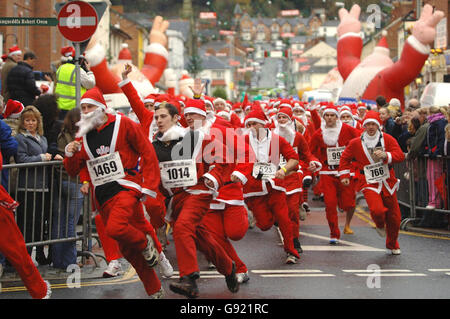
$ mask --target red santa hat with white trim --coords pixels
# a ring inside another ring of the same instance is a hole
[[[387,35],[387,31],[385,30],[382,31],[382,36],[378,43],[373,52],[375,52],[383,54],[389,56],[389,52],[390,53],[386,37]]]
[[[298,101],[294,101],[293,103],[293,107],[292,109],[293,111],[297,109],[303,110],[304,113],[306,111],[302,102]]]
[[[22,54],[22,52],[18,46],[16,45],[8,49],[9,51],[8,56],[18,55]]]
[[[292,109],[292,105],[290,100],[286,99],[282,99],[281,101],[280,99],[280,105],[279,103],[278,108],[284,107],[288,107]]]
[[[76,55],[75,49],[71,46],[64,46],[66,47],[62,47],[60,52],[61,54],[61,61],[65,62],[73,60],[75,57],[75,53]]]
[[[102,92],[98,87],[94,87],[94,88],[87,90],[83,95],[80,101],[80,105],[83,104],[92,104],[97,106],[101,108],[106,111],[107,107],[107,105]]]
[[[339,116],[342,116],[344,114],[348,114],[353,117],[353,114],[351,109],[350,106],[346,105],[343,105],[343,106],[339,108]]]
[[[184,115],[185,115],[189,113],[193,113],[201,115],[205,117],[206,117],[207,113],[206,115],[205,101],[201,99],[189,99],[185,102]]]
[[[132,56],[130,51],[128,48],[128,44],[126,43],[121,44],[122,48],[118,56],[118,62],[123,62],[123,63],[127,62],[131,63],[132,61]]]
[[[381,120],[378,112],[370,110],[370,111],[367,112],[363,120],[363,126],[367,124],[368,123],[374,123],[378,125],[378,127],[381,127]]]
[[[339,117],[339,113],[337,107],[333,105],[329,104],[327,105],[323,108],[323,113],[322,117],[323,116],[327,113],[332,113],[336,115],[338,117]]]
[[[20,115],[24,109],[24,106],[20,101],[9,99],[6,104],[3,112],[3,116],[5,119],[7,118],[18,119]]]
[[[265,125],[268,120],[262,109],[257,108],[253,110],[245,117],[244,122],[244,123],[246,126],[248,122],[256,122]]]
[[[278,118],[278,115],[282,114],[287,116],[292,122],[293,114],[292,109],[287,106],[284,106],[280,107],[278,111],[277,116]]]

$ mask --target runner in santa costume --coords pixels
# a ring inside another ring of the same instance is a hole
[[[167,40],[165,33],[170,23],[159,16],[154,18],[152,29],[149,35],[149,44],[145,49],[145,55],[143,67],[139,71],[135,66],[129,77],[133,81],[136,88],[144,97],[155,91],[154,86],[161,78],[166,67],[168,59]],[[109,68],[106,58],[106,52],[102,45],[97,40],[94,34],[85,51],[85,56],[90,65],[91,70],[95,75],[97,86],[104,94],[117,93],[122,93],[118,85],[125,63],[132,63],[129,59],[131,55]]]
[[[156,156],[152,146],[138,124],[123,116],[106,113],[106,103],[100,90],[95,87],[84,94],[80,102],[82,114],[81,119],[77,124],[80,128],[77,134],[77,139],[66,146],[64,166],[70,176],[77,176],[83,168],[88,167],[90,179],[94,187],[95,198],[106,229],[106,234],[117,241],[122,255],[131,263],[143,283],[147,294],[155,298],[161,298],[163,294],[161,284],[153,268],[158,263],[159,253],[161,246],[151,225],[145,218],[141,201],[147,196],[156,196],[155,192],[159,185],[160,175]],[[140,167],[138,172],[138,159]]]
[[[206,119],[206,112],[204,100],[198,99],[186,100],[185,117],[190,129],[183,130],[175,124],[178,110],[169,104],[161,107],[156,107],[156,113],[159,131],[153,143],[160,163],[162,188],[165,195],[169,200],[166,219],[173,225],[173,235],[180,274],[180,281],[170,283],[170,289],[189,298],[195,298],[199,296],[199,292],[196,282],[200,275],[197,259],[197,247],[211,261],[216,265],[218,271],[225,276],[228,289],[234,293],[238,291],[239,287],[236,276],[236,266],[228,255],[201,221],[209,209],[213,197],[229,178],[231,171],[226,161],[226,150],[221,140],[209,135],[210,124]],[[168,124],[163,121],[168,119],[174,122]]]
[[[277,126],[273,131],[273,133],[286,139],[296,152],[298,154],[300,162],[303,163],[303,167],[298,167],[297,172],[292,172],[286,175],[284,179],[286,191],[286,196],[289,213],[289,217],[292,221],[294,246],[300,254],[302,251],[299,238],[299,207],[301,202],[302,182],[298,173],[300,170],[307,170],[311,172],[318,171],[321,167],[320,162],[311,155],[308,144],[302,134],[296,131],[293,126],[293,117],[292,110],[287,106],[281,106],[277,114]],[[280,167],[284,167],[286,163],[283,157],[280,158]]]
[[[337,244],[340,237],[340,232],[338,223],[337,206],[347,212],[347,218],[344,230],[348,229],[355,207],[355,193],[353,184],[346,186],[341,184],[339,178],[340,174],[344,173],[339,170],[339,158],[351,139],[359,136],[358,131],[339,120],[339,114],[336,106],[327,106],[323,111],[323,122],[321,128],[316,131],[312,137],[310,145],[312,154],[316,156],[322,164],[322,168],[319,173],[321,182],[323,186],[324,200],[326,208],[326,216],[330,230],[330,244]]]
[[[433,12],[432,5],[426,4],[421,12],[421,16],[414,24],[411,35],[406,39],[400,58],[394,63],[389,56],[386,38],[383,36],[381,40],[372,53],[362,60],[360,59],[363,45],[363,41],[360,34],[361,28],[359,17],[361,9],[358,5],[353,5],[349,13],[344,7],[339,10],[340,23],[338,27],[337,61],[338,69],[344,81],[343,87],[340,96],[346,98],[359,98],[375,101],[377,96],[382,95],[388,101],[392,98],[398,98],[404,106],[404,87],[413,81],[420,72],[430,53],[430,46],[434,41],[436,33],[436,26],[444,16],[444,12],[438,11]]]
[[[288,174],[296,171],[298,163],[298,155],[289,143],[283,138],[275,134],[265,127],[267,119],[264,113],[260,109],[256,109],[248,114],[245,121],[246,128],[249,128],[249,133],[244,136],[250,148],[246,162],[252,164],[247,166],[247,170],[244,174],[245,169],[238,171],[232,172],[232,181],[241,181],[244,185],[244,196],[246,204],[253,213],[256,220],[256,224],[261,230],[266,231],[270,229],[276,221],[278,222],[284,241],[284,249],[287,254],[286,263],[295,263],[299,256],[298,252],[294,247],[293,225],[289,217],[289,211],[286,199],[286,191],[284,178]],[[286,159],[286,165],[278,170],[280,162],[280,154]]]
[[[400,180],[396,178],[392,165],[394,163],[399,163],[405,160],[404,154],[394,138],[387,134],[382,133],[380,129],[381,123],[378,112],[372,111],[368,111],[363,121],[364,133],[358,138],[352,139],[341,156],[340,166],[340,170],[347,173],[340,175],[341,183],[348,186],[350,180],[349,171],[352,167],[352,163],[356,161],[358,169],[356,178],[357,180],[356,190],[362,192],[366,200],[372,218],[376,225],[376,230],[379,235],[386,238],[386,246],[390,253],[397,255],[401,253],[399,245],[397,240],[401,221],[401,215],[397,198],[397,191],[399,186]]]
[[[15,211],[19,204],[9,194],[0,184],[0,232],[3,236],[0,236],[0,253],[2,253],[15,269],[24,283],[26,288],[33,299],[49,299],[51,295],[51,287],[49,281],[44,281],[29,254],[27,250],[23,236],[15,221]],[[0,155],[0,171],[3,166],[2,157]]]
[[[339,109],[339,119],[344,123],[356,129],[362,133],[363,129],[362,124],[353,117],[353,115],[352,111],[350,107],[346,105],[345,105],[340,108]]]

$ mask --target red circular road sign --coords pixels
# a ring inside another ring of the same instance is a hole
[[[65,39],[74,42],[82,42],[88,40],[94,33],[98,24],[98,16],[96,11],[93,6],[86,2],[82,1],[71,1],[64,5],[60,10],[58,14],[58,28]]]

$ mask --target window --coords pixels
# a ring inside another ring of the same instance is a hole
[[[291,31],[291,26],[288,24],[287,24],[283,26],[283,32],[286,33],[290,33]]]
[[[272,24],[271,31],[274,32],[279,32],[279,25],[275,24],[273,26]]]
[[[216,79],[223,79],[224,75],[224,72],[220,70],[217,70],[213,72],[213,78]]]

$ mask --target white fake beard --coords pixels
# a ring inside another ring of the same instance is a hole
[[[322,122],[322,133],[323,139],[325,144],[329,146],[335,146],[337,143],[339,136],[340,131],[342,126],[342,122],[338,120],[336,123],[336,127],[332,128],[326,128],[325,126],[325,122]]]
[[[93,129],[103,124],[105,112],[104,112],[103,108],[99,107],[98,108],[91,112],[86,114],[81,113],[81,120],[75,124],[79,127],[79,129],[76,135],[77,138],[82,137]]]
[[[380,130],[379,130],[372,136],[371,136],[366,132],[363,133],[363,137],[364,143],[365,144],[367,148],[374,148],[378,143],[380,136]]]
[[[282,137],[284,138],[292,145],[293,142],[295,137],[295,130],[293,130],[292,125],[292,121],[290,124],[289,122],[284,124],[278,123],[275,134],[277,134]]]
[[[306,115],[304,113],[303,115],[299,117],[303,122],[304,126],[308,126],[308,119]]]

